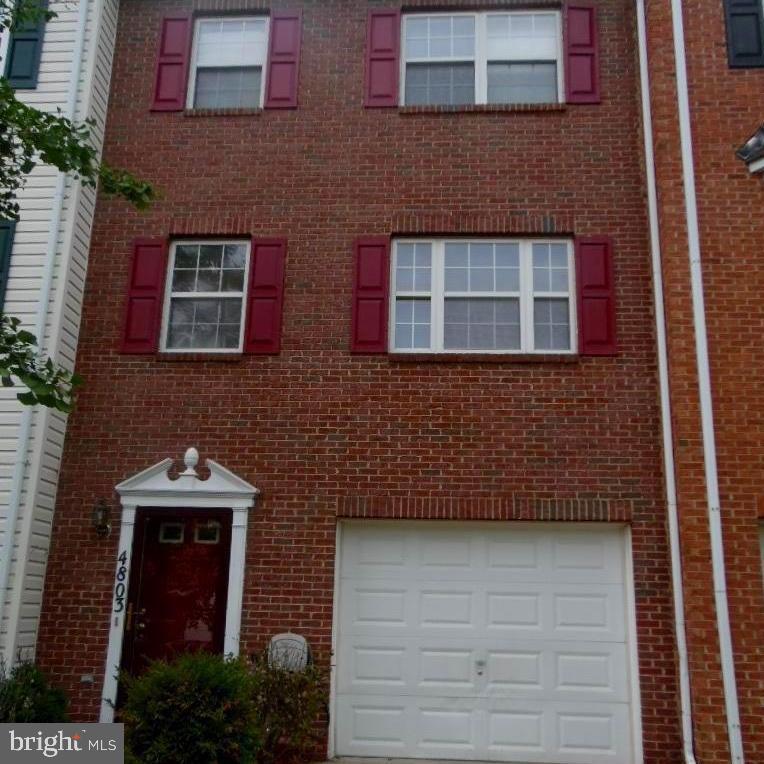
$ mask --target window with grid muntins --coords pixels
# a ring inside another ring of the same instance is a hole
[[[406,105],[452,105],[475,104],[554,103],[560,101],[562,92],[561,17],[558,11],[536,12],[429,14],[408,14],[403,19],[402,91]]]
[[[194,108],[256,108],[262,105],[264,69],[268,51],[268,17],[252,17],[204,18],[196,21],[192,60],[191,83],[188,106]]]
[[[242,335],[249,255],[249,244],[245,242],[178,242],[172,245],[168,290],[165,307],[164,334],[164,349],[170,351],[190,350],[199,351],[240,351],[242,344]]]
[[[398,241],[394,243],[392,263],[391,350],[403,352],[476,352],[502,353],[523,352],[572,352],[575,345],[575,313],[573,282],[572,244],[568,241],[512,240],[461,240]]]

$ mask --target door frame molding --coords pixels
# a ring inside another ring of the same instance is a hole
[[[112,722],[114,718],[131,568],[136,514],[138,509],[174,509],[181,513],[185,510],[204,509],[232,509],[232,523],[225,625],[224,654],[238,656],[239,649],[245,566],[247,528],[249,511],[254,507],[259,490],[209,458],[205,463],[210,473],[208,478],[202,479],[195,469],[200,458],[195,448],[189,448],[184,457],[185,471],[173,479],[168,474],[175,461],[168,458],[117,485],[115,490],[119,493],[122,510],[110,618],[109,637],[101,699],[100,722]]]

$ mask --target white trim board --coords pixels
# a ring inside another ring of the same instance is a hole
[[[113,722],[118,686],[118,675],[121,657],[136,513],[138,509],[176,508],[179,513],[189,509],[233,510],[224,642],[224,654],[238,655],[243,595],[248,515],[259,493],[258,489],[212,460],[205,461],[211,473],[208,479],[202,480],[195,469],[199,458],[197,450],[190,447],[185,456],[186,470],[174,480],[167,474],[174,461],[168,458],[117,485],[116,490],[120,497],[122,509],[108,645],[101,703],[100,722]]]

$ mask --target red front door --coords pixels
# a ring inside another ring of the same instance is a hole
[[[231,511],[167,511],[146,509],[137,512],[123,647],[122,668],[133,674],[140,674],[151,660],[168,659],[181,653],[200,650],[222,653],[223,649],[231,533]]]

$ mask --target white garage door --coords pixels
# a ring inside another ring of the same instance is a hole
[[[380,522],[352,522],[343,526],[338,620],[335,748],[337,755],[580,764],[631,764],[634,760],[631,722],[624,551],[626,534],[622,528],[568,524]]]

